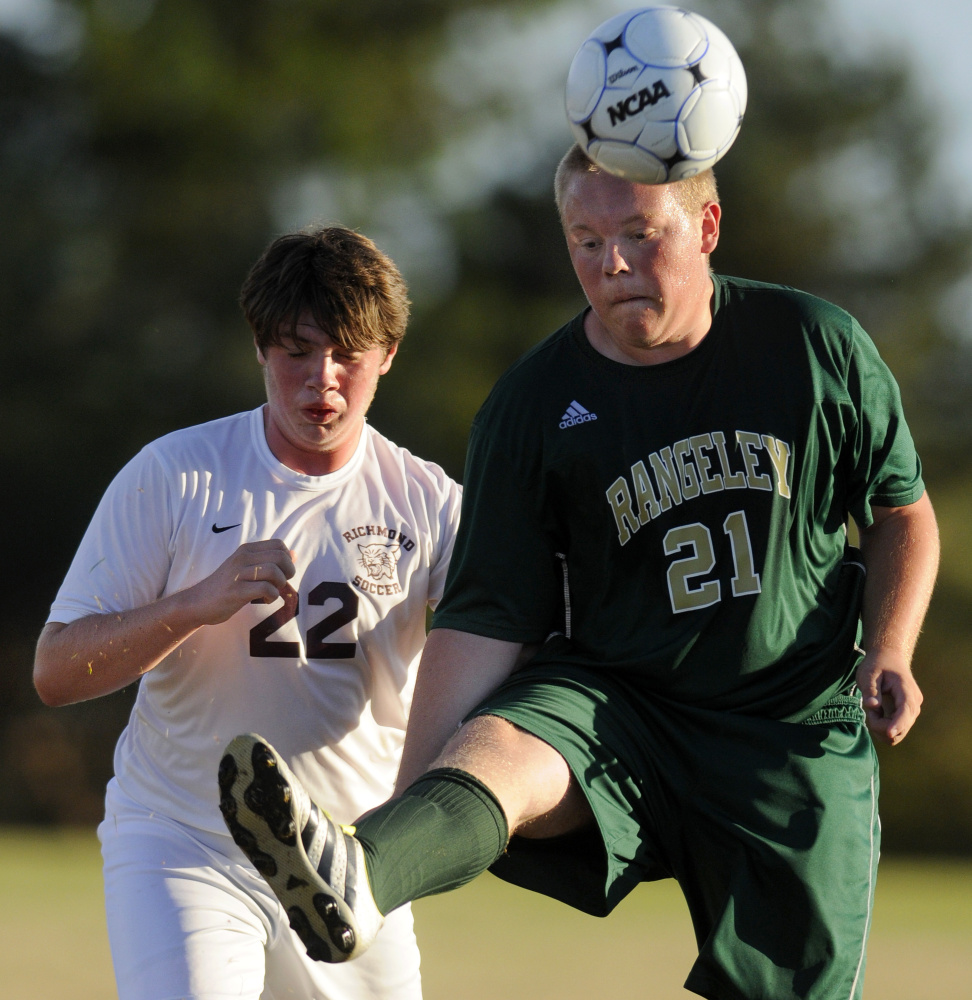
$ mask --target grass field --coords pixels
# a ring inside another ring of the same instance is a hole
[[[417,902],[415,912],[423,959],[426,1000],[529,1000],[597,998],[652,1000],[677,1000],[693,996],[680,987],[695,953],[687,914],[676,887],[668,882],[641,887],[606,921],[590,918],[487,876],[454,893]],[[110,1000],[115,996],[102,911],[99,851],[93,832],[0,830],[0,831],[0,1000],[21,1000],[34,996],[84,1000]],[[883,863],[876,903],[865,992],[866,1000],[967,1000],[972,994],[972,863],[888,860]]]

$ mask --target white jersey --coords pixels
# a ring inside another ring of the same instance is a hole
[[[96,511],[47,620],[65,623],[93,614],[128,610],[190,587],[214,572],[242,543],[279,537],[295,554],[294,596],[271,605],[249,604],[224,623],[200,628],[142,678],[133,711],[115,751],[115,780],[123,794],[151,810],[210,833],[227,833],[218,810],[216,776],[222,749],[237,732],[255,731],[271,741],[310,792],[339,822],[348,822],[386,799],[393,789],[426,625],[426,607],[436,605],[442,591],[459,516],[460,489],[438,466],[418,459],[365,424],[354,458],[335,473],[315,478],[295,472],[276,460],[266,442],[261,408],[175,432],[147,445],[115,478]]]

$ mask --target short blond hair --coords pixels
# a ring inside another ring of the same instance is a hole
[[[678,203],[691,217],[701,215],[704,206],[711,202],[720,203],[714,171],[710,168],[691,177],[678,181],[670,182],[669,186]],[[592,161],[578,144],[574,144],[562,158],[557,168],[554,183],[555,200],[562,221],[564,203],[569,182],[576,176],[583,173],[600,173],[602,169]]]

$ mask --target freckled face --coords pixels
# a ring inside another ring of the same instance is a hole
[[[257,351],[259,363],[263,366],[267,396],[264,419],[268,445],[275,456],[288,467],[308,475],[324,475],[339,469],[349,461],[357,447],[367,411],[374,396],[379,378],[390,369],[397,345],[386,352],[382,347],[356,352],[340,346],[318,327],[309,313],[303,313],[298,321],[296,340]]]
[[[711,325],[710,303],[712,284],[708,269],[708,256],[718,242],[720,205],[709,202],[697,218],[689,215],[674,195],[672,185],[636,185],[602,171],[575,175],[568,184],[563,202],[563,222],[572,264],[592,309],[585,320],[585,330],[593,346],[608,357],[630,364],[655,364],[689,353],[703,338]]]

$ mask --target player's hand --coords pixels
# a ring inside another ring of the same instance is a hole
[[[923,700],[923,696],[912,673],[910,664],[905,657],[892,651],[877,650],[866,654],[857,669],[857,683],[863,695],[863,704],[869,728],[875,739],[892,746],[902,742],[917,718]]]
[[[218,624],[227,620],[245,605],[254,602],[272,603],[290,590],[287,581],[295,575],[296,570],[291,553],[280,538],[243,543],[224,563],[208,577],[185,592],[197,609],[202,624]]]

